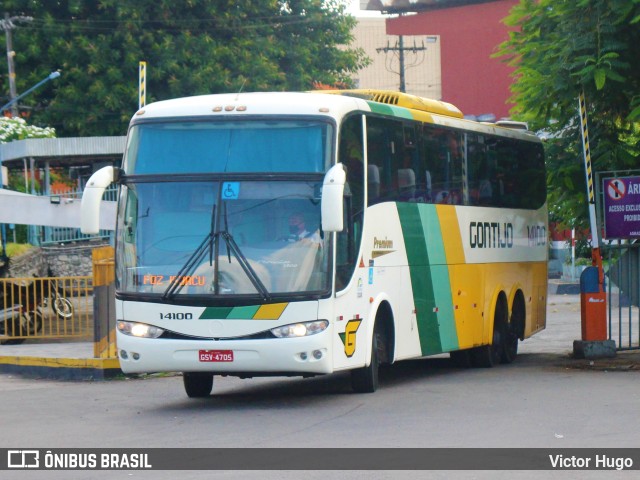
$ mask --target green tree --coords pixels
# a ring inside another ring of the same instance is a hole
[[[367,60],[362,51],[342,47],[349,44],[356,19],[344,14],[344,0],[186,0],[60,0],[53,2],[42,0],[3,0],[4,10],[16,14],[32,16],[34,21],[22,24],[13,33],[18,91],[22,91],[54,70],[60,69],[62,76],[43,90],[26,98],[21,105],[32,105],[31,122],[54,126],[61,136],[84,135],[122,135],[131,116],[138,106],[138,61],[147,61],[147,102],[183,96],[224,92],[311,89],[314,81],[330,84],[341,82],[350,83],[349,75],[365,65]]]
[[[514,28],[508,40],[501,45],[498,55],[503,56],[517,69],[513,86],[514,116],[528,122],[533,130],[543,130],[546,139],[549,197],[552,218],[571,226],[588,226],[587,203],[578,104],[578,94],[585,91],[593,172],[639,168],[640,145],[640,61],[640,0],[522,0],[511,11],[505,23]]]

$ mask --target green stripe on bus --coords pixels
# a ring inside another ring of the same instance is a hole
[[[445,251],[444,240],[435,205],[416,205],[420,213],[420,218],[424,234],[432,278],[436,280],[433,283],[433,292],[438,311],[438,322],[441,347],[443,351],[450,351],[458,348],[458,340],[455,322],[448,264]]]
[[[431,265],[431,272],[432,278],[437,279],[434,283],[434,296],[436,304],[438,308],[438,320],[440,340],[440,344],[443,352],[445,352],[458,349],[458,342],[453,303],[450,285],[450,279],[447,265]]]
[[[404,235],[419,333],[422,355],[429,355],[457,349],[459,344],[456,329],[449,273],[441,230],[435,206],[422,204],[398,204],[398,211]]]
[[[206,307],[199,319],[226,319],[230,313],[233,309],[233,307]]]
[[[368,103],[372,112],[377,113],[384,115],[391,115],[397,117],[413,120],[414,118],[410,111],[408,109],[380,103],[376,102],[368,101]]]
[[[260,307],[261,306],[254,306],[230,307],[207,307],[203,312],[199,318],[204,320],[209,319],[235,319],[248,320],[252,319]]]
[[[243,319],[252,319],[260,307],[261,306],[255,305],[257,306],[251,306],[237,307],[233,308],[233,309],[229,316],[230,318]]]
[[[224,320],[228,318],[234,318],[240,320],[251,320],[261,306],[258,305],[252,305],[248,307],[206,307],[200,316],[200,320]]]
[[[442,352],[434,292],[433,278],[429,266],[429,259],[425,234],[419,210],[416,204],[397,203],[397,207],[404,238],[408,261],[417,320],[421,349],[423,356]]]

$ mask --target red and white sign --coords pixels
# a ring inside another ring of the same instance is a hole
[[[234,362],[234,355],[232,350],[199,350],[199,362]]]
[[[626,190],[626,184],[624,180],[616,178],[612,179],[608,179],[606,182],[606,188],[607,194],[609,198],[615,201],[621,200],[625,196]]]

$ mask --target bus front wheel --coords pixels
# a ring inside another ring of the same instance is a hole
[[[383,341],[378,329],[378,322],[376,324],[372,338],[371,355],[371,360],[369,365],[351,371],[351,382],[353,390],[357,393],[372,393],[377,390],[379,381],[379,373],[380,357],[379,348],[382,348]]]
[[[212,390],[214,377],[213,374],[198,372],[183,372],[183,381],[186,394],[190,398],[204,398],[210,396]]]

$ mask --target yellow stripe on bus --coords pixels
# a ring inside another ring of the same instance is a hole
[[[455,207],[447,205],[436,205],[436,210],[440,225],[441,232],[447,232],[446,241],[443,241],[445,250],[446,260],[448,265],[465,264],[465,258],[458,220]]]
[[[255,314],[253,318],[256,320],[277,320],[282,314],[288,305],[288,303],[279,303],[275,304],[269,304],[261,306]]]

